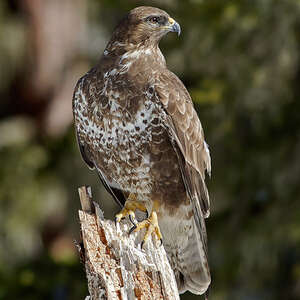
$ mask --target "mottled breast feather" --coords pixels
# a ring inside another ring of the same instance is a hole
[[[186,199],[184,185],[181,175],[179,163],[168,134],[168,129],[166,125],[167,114],[155,91],[154,76],[161,67],[166,67],[163,57],[158,47],[154,53],[160,58],[156,60],[151,51],[143,48],[125,52],[110,64],[112,58],[105,54],[98,66],[90,71],[78,82],[73,101],[75,125],[81,152],[85,161],[90,167],[94,166],[108,187],[122,190],[124,194],[137,193],[142,200],[149,201],[154,198],[164,198],[165,203],[171,207],[180,204],[182,200]]]

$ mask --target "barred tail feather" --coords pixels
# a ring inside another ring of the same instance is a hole
[[[178,286],[179,292],[183,293],[188,290],[195,294],[204,294],[210,285],[211,279],[207,259],[206,252],[194,220],[193,221],[193,225],[191,229],[192,233],[189,237],[189,242],[185,248],[181,249],[181,253],[177,254],[180,261],[184,262],[184,264],[178,264],[178,270],[175,271],[175,274]]]
[[[205,225],[203,216],[202,221],[196,223],[195,219],[197,218],[194,214],[191,216],[193,210],[191,206],[187,207],[181,206],[179,211],[181,211],[182,215],[171,216],[164,213],[162,217],[159,220],[159,224],[163,237],[163,243],[176,278],[179,292],[182,293],[189,291],[198,295],[203,294],[207,290],[211,280],[207,258]],[[199,230],[199,224],[201,228],[201,233]]]

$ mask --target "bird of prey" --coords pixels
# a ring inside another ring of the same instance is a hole
[[[204,294],[210,283],[210,275],[207,258],[207,240],[204,218],[209,217],[209,195],[204,181],[206,172],[210,174],[211,167],[209,150],[204,138],[203,130],[189,93],[178,77],[167,68],[165,59],[159,48],[160,39],[169,32],[181,33],[179,24],[161,9],[143,6],[131,10],[117,26],[98,63],[76,83],[73,99],[73,109],[77,139],[83,159],[91,169],[95,169],[109,193],[123,208],[116,218],[118,222],[124,217],[129,216],[134,220],[134,214],[137,209],[148,213],[148,218],[134,226],[134,232],[146,227],[145,241],[153,235],[162,240],[177,281],[179,292],[182,293],[188,290],[196,294]]]

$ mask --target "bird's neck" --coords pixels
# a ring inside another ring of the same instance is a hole
[[[148,64],[155,64],[165,67],[166,63],[165,59],[157,43],[142,43],[138,44],[126,43],[116,41],[108,44],[103,53],[103,57],[120,59],[121,62],[128,59],[135,60],[141,60],[146,59]]]

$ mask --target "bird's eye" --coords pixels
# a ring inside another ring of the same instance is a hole
[[[159,22],[159,18],[154,16],[155,17],[152,17],[148,18],[148,21],[152,23],[158,23]]]

